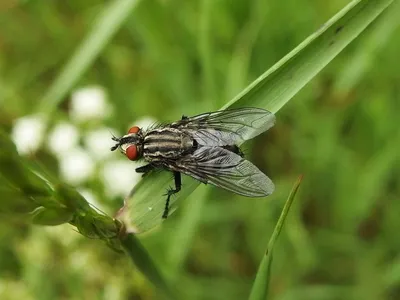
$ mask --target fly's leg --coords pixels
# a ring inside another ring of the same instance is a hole
[[[136,172],[139,173],[143,173],[142,177],[144,177],[147,173],[151,171],[155,168],[154,165],[150,164],[148,164],[143,166],[142,166],[135,169]]]
[[[181,189],[181,174],[178,172],[172,172],[174,173],[175,189],[169,189],[165,195],[167,196],[167,198],[164,211],[162,217],[164,219],[166,219],[168,217],[169,209],[169,205],[170,197],[175,194],[179,192]]]

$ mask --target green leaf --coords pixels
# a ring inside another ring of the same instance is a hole
[[[101,239],[103,240],[115,249],[118,249],[118,242],[114,241],[118,239],[122,226],[120,222],[108,216],[100,214],[94,210],[82,195],[74,188],[62,183],[57,178],[52,178],[50,182],[36,170],[26,158],[19,156],[12,141],[10,139],[8,135],[0,131],[0,164],[0,192],[3,200],[0,206],[0,213],[2,217],[23,222],[30,222],[37,225],[59,225],[65,223],[70,223],[75,226],[81,234],[87,237]]]
[[[137,233],[145,232],[153,228],[161,223],[163,213],[166,199],[164,195],[166,191],[173,183],[173,179],[171,175],[159,172],[156,172],[146,175],[150,177],[140,181],[131,192],[125,205],[121,210],[117,218],[129,225],[128,227],[130,231]],[[193,179],[183,175],[182,182],[182,190],[178,195],[178,197],[173,197],[171,198],[169,215],[171,215],[176,209],[176,199],[185,198],[196,189],[198,183]],[[157,192],[161,196],[155,195],[155,188],[157,188]]]
[[[174,230],[174,234],[169,239],[169,246],[166,250],[168,265],[168,272],[170,280],[179,280],[179,273],[183,270],[184,263],[189,252],[196,232],[198,222],[201,217],[201,211],[206,202],[205,200],[208,199],[207,195],[211,190],[206,188],[205,186],[201,186],[189,196],[188,203],[183,207],[184,209],[181,213],[181,217],[178,225]]]
[[[394,1],[392,0],[357,0],[350,3],[316,31],[271,68],[252,83],[224,107],[234,106],[235,107],[252,105],[253,106],[264,107],[273,112],[277,112],[303,87],[355,38],[380,14]]]
[[[2,130],[0,130],[0,155],[3,156],[11,155],[15,155],[17,154],[17,150],[15,145],[10,138],[7,133]]]
[[[271,267],[273,259],[273,249],[281,231],[288,213],[298,189],[302,180],[302,176],[300,176],[294,185],[285,204],[280,217],[276,225],[273,233],[269,241],[267,250],[262,260],[257,273],[255,281],[253,285],[249,300],[263,300],[267,299],[268,292],[270,279]]]
[[[149,254],[139,241],[135,236],[135,235],[130,233],[121,239],[122,246],[126,253],[132,260],[137,267],[154,285],[163,296],[169,299],[178,299],[174,295],[174,293],[168,285],[159,271],[156,267]],[[160,297],[155,297],[158,299]]]
[[[55,187],[58,200],[73,211],[77,212],[82,211],[86,212],[91,210],[91,208],[89,204],[83,196],[74,188],[65,184],[56,184]]]
[[[400,24],[400,20],[399,16],[400,10],[400,2],[397,0],[385,14],[383,17],[379,18],[374,27],[368,35],[365,35],[359,43],[356,51],[352,57],[348,57],[343,69],[341,69],[339,74],[335,76],[335,81],[332,88],[338,97],[350,92],[352,88],[362,80],[365,74],[376,61],[377,53],[386,47],[389,41],[393,39],[397,29]]]
[[[370,24],[385,8],[391,4],[393,0],[360,0],[352,2],[343,9],[297,47],[247,87],[240,94],[222,108],[250,106],[264,108],[276,113],[307,83],[320,71]],[[165,190],[174,183],[169,172],[150,174],[136,186],[127,200],[120,217],[133,231],[139,233],[144,232],[162,223],[161,215],[165,204]],[[185,198],[200,184],[183,175],[183,189],[176,197],[171,197],[171,204],[175,210],[177,202]]]
[[[64,208],[47,208],[42,206],[37,208],[33,211],[30,214],[31,218],[30,222],[32,222],[32,224],[41,225],[52,226],[59,225],[70,222],[71,221],[73,216],[72,212],[71,212]]]
[[[17,187],[25,194],[31,196],[52,196],[52,191],[48,183],[28,166],[25,159],[18,155],[14,144],[6,133],[0,130],[0,175],[2,175],[4,180],[16,187]]]
[[[23,218],[29,213],[36,208],[37,208],[37,204],[33,201],[23,194],[16,188],[9,185],[3,181],[0,175],[0,193],[1,197],[0,212],[2,220],[4,217],[13,219]]]
[[[116,238],[120,235],[122,226],[119,222],[108,216],[99,214],[92,209],[90,211],[82,212],[75,214],[74,218],[70,223],[76,226],[79,232],[86,237],[93,239],[102,239],[104,240]]]

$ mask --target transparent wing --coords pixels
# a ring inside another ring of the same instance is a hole
[[[266,110],[258,108],[240,108],[206,113],[192,117],[186,118],[171,124],[171,127],[175,127],[187,132],[195,138],[200,145],[217,146],[240,144],[256,136],[272,127],[275,123],[275,118],[274,114]]]
[[[241,195],[252,197],[262,197],[271,194],[274,190],[274,183],[254,165],[238,155],[225,149],[218,147],[211,147],[203,146],[198,149],[191,155],[186,156],[174,164],[174,166],[168,166],[172,169],[193,177],[198,180],[204,183],[210,183],[217,186]]]

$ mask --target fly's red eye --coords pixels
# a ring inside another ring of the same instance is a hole
[[[136,160],[138,157],[138,151],[136,145],[131,145],[126,149],[125,153],[128,158],[128,159],[132,160]]]
[[[130,128],[128,132],[129,134],[134,133],[135,134],[139,132],[140,130],[141,129],[137,126],[134,126]]]

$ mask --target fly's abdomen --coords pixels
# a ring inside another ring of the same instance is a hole
[[[149,131],[144,137],[143,150],[143,155],[145,159],[152,160],[173,159],[178,158],[184,153],[190,151],[193,147],[194,143],[192,138],[186,135],[179,130],[172,128],[162,128]]]

